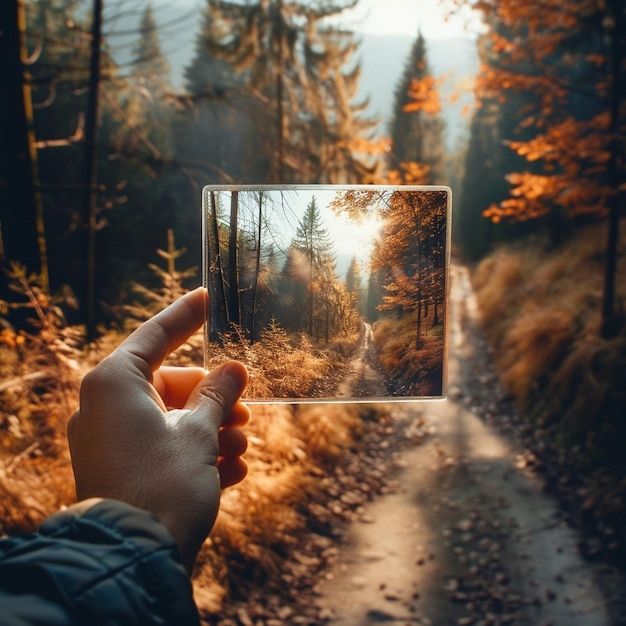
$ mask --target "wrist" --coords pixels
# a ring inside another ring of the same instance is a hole
[[[201,546],[190,540],[189,535],[181,525],[177,515],[161,515],[157,514],[156,517],[169,534],[176,545],[181,562],[191,577],[198,552]]]
[[[180,527],[180,522],[177,516],[156,514],[156,518],[168,533],[176,546],[181,562],[191,577],[199,546],[195,546],[191,547],[188,540],[186,541],[187,534]],[[95,506],[108,499],[100,497],[91,497],[69,506],[63,510],[63,514],[79,517],[83,516]]]
[[[104,500],[104,498],[98,497],[93,497],[91,498],[87,498],[67,507],[65,510],[66,513],[71,514],[76,516],[80,516],[84,515],[87,511]]]

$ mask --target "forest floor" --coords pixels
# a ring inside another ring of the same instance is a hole
[[[545,484],[556,476],[536,471],[538,465],[527,440],[530,435],[500,389],[488,350],[477,329],[475,305],[467,273],[463,267],[453,267],[449,348],[448,401],[389,404],[389,418],[373,427],[350,465],[354,476],[339,475],[337,505],[353,511],[327,529],[315,529],[285,565],[284,586],[232,605],[227,614],[213,623],[229,625],[329,624],[364,626],[381,623],[451,625],[615,626],[626,623],[625,582],[611,565],[584,560],[580,548],[589,540],[568,524],[567,513],[546,493]],[[382,491],[365,504],[350,508],[351,493],[343,485],[365,482],[384,473]],[[249,617],[259,614],[258,605],[264,605],[264,620]]]

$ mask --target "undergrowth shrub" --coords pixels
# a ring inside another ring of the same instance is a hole
[[[24,310],[32,332],[16,331],[7,324],[0,335],[0,369],[2,376],[0,387],[0,486],[3,496],[0,500],[0,534],[34,530],[49,513],[74,500],[74,488],[65,433],[68,418],[76,407],[80,379],[84,371],[81,365],[81,353],[84,342],[82,329],[67,326],[57,302],[42,291],[38,276],[28,274],[21,266],[13,265],[9,275],[11,288],[20,295],[17,306]],[[13,303],[8,302],[5,307],[11,308]]]
[[[221,336],[222,343],[210,347],[208,358],[208,367],[214,367],[226,358],[241,360],[246,363],[250,373],[250,380],[246,393],[248,398],[286,398],[321,397],[328,386],[333,383],[332,372],[343,365],[344,359],[340,353],[325,344],[323,349],[317,349],[311,340],[304,333],[292,337],[274,319],[262,332],[258,341],[252,343],[241,333],[228,333]]]

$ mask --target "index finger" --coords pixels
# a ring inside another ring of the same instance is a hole
[[[186,294],[137,328],[117,349],[110,357],[121,358],[134,362],[138,359],[137,365],[143,370],[142,364],[146,365],[148,370],[143,373],[151,380],[152,373],[160,366],[167,356],[177,348],[204,323],[205,317],[207,294],[207,290],[201,287]]]

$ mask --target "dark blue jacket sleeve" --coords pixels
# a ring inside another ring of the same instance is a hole
[[[72,514],[70,510],[58,513],[45,520],[37,534],[0,541],[0,622],[1,626],[66,625],[148,625],[155,624],[198,625],[199,621],[189,578],[179,559],[176,546],[168,532],[153,515],[117,501],[106,500],[93,506],[81,515]]]

